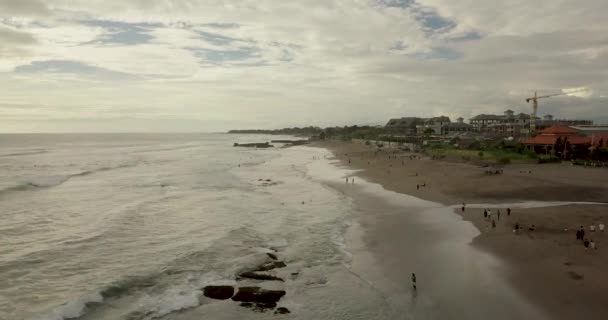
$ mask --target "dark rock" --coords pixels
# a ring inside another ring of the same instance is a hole
[[[292,313],[286,308],[284,307],[280,307],[275,310],[274,314],[287,314]]]
[[[568,271],[568,276],[569,274],[570,279],[575,280],[581,280],[585,277],[582,275],[572,271]]]
[[[275,254],[271,253],[266,253],[270,258],[274,260],[278,260],[277,256]]]
[[[236,143],[233,144],[234,147],[241,147],[260,148],[269,148],[274,146],[267,142],[263,143],[246,143],[242,144]]]
[[[286,264],[282,261],[270,261],[272,262],[268,262],[261,265],[253,271],[267,271],[272,270],[278,268],[282,268],[286,267]]]
[[[280,281],[284,281],[283,279],[272,275],[260,273],[252,272],[246,272],[239,274],[239,277],[257,280]]]
[[[274,309],[276,307],[276,303],[255,303],[247,302],[243,302],[239,305],[246,308],[250,308],[254,311],[259,312],[264,312],[270,309]]]
[[[223,300],[230,299],[234,294],[234,288],[231,286],[208,286],[204,288],[204,295],[207,297],[214,299]]]
[[[265,290],[258,287],[241,287],[236,294],[232,298],[233,301],[245,302],[268,303],[276,303],[287,293],[283,290]]]

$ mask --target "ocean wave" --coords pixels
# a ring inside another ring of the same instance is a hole
[[[119,281],[97,292],[85,295],[74,301],[67,302],[49,312],[34,318],[31,320],[62,320],[77,319],[85,316],[89,307],[99,306],[103,305],[103,302],[112,299],[118,299],[133,292],[138,289],[154,286],[156,283],[153,276],[148,277],[135,277]]]
[[[134,320],[149,320],[161,318],[169,314],[201,305],[202,288],[208,285],[234,285],[234,280],[225,279],[216,273],[211,272],[197,275],[192,274],[180,279],[175,284],[175,278],[165,279],[166,273],[145,277],[135,277],[119,281],[95,293],[85,295],[78,299],[64,304],[43,315],[36,317],[31,320],[63,320],[95,318],[99,315],[104,313],[104,305],[111,303],[112,308],[122,308],[125,312],[125,319]]]
[[[34,150],[21,152],[5,154],[0,154],[0,157],[6,157],[25,156],[30,155],[43,154],[48,152],[48,150],[43,150],[45,149],[41,150]]]
[[[23,183],[17,185],[2,189],[0,189],[0,196],[1,196],[15,192],[27,191],[31,191],[46,188],[48,188],[60,185],[68,180],[73,177],[87,175],[91,173],[88,171],[70,175],[58,175],[52,176],[38,177],[32,180],[23,182]]]
[[[181,286],[169,288],[160,294],[154,295],[145,295],[135,304],[139,306],[138,310],[131,312],[126,318],[130,320],[141,320],[158,319],[174,312],[192,308],[199,306],[201,304],[199,299],[202,294],[202,290],[185,285],[187,286]]]
[[[75,301],[69,302],[62,305],[56,308],[47,314],[34,318],[34,320],[60,320],[75,319],[81,316],[85,313],[87,307],[95,304],[99,304],[103,302],[103,297],[98,293],[91,293],[83,296]]]
[[[150,276],[143,276],[129,277],[129,278],[117,281],[100,291],[100,295],[105,299],[114,298],[119,298],[132,292],[136,290],[152,287],[156,284],[157,275],[152,275]]]
[[[100,172],[136,166],[133,164],[124,164],[113,167],[104,167],[94,170],[88,170],[72,174],[60,175],[42,176],[31,179],[20,184],[8,187],[0,190],[0,196],[14,192],[27,191],[31,191],[58,186],[73,178],[87,176]]]

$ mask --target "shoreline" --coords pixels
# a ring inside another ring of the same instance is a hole
[[[424,158],[413,160],[413,153],[403,152],[394,153],[384,151],[376,153],[370,146],[345,142],[328,142],[315,145],[331,151],[344,167],[356,171],[353,175],[378,184],[388,190],[453,207],[457,214],[477,228],[479,234],[469,244],[496,257],[506,264],[505,278],[521,294],[548,314],[551,319],[569,319],[583,317],[593,319],[602,319],[606,309],[602,295],[608,290],[608,276],[602,268],[608,264],[608,257],[603,250],[608,242],[608,234],[596,232],[593,236],[599,250],[586,251],[581,242],[575,241],[574,230],[580,225],[588,226],[601,220],[605,225],[608,221],[608,215],[605,203],[608,199],[608,191],[602,182],[608,180],[608,172],[592,168],[583,168],[559,165],[516,164],[504,168],[505,174],[497,176],[483,175],[483,169],[470,164],[433,160]],[[498,204],[511,203],[519,204],[524,201],[601,202],[597,204],[571,204],[533,208],[514,208],[510,217],[503,206],[501,221],[492,230],[490,221],[483,218],[483,205],[489,207],[496,214]],[[462,202],[484,204],[477,208],[467,207],[463,214],[460,209]],[[514,223],[520,224],[524,230],[516,234],[512,233]],[[534,231],[526,230],[532,225],[536,226]],[[418,190],[415,185],[426,185]]]

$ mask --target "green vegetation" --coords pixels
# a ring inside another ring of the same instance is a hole
[[[537,160],[539,164],[546,163],[554,163],[561,162],[561,159],[558,157],[554,155],[540,155]]]
[[[300,128],[296,127],[292,128],[287,128],[272,130],[231,130],[227,133],[236,134],[259,134],[282,135],[307,136],[312,136],[317,135],[323,139],[337,139],[345,141],[349,141],[353,139],[359,139],[378,140],[381,135],[385,133],[383,127],[361,126],[353,125],[355,126],[333,127],[329,127],[324,129],[317,127],[308,127]]]
[[[262,134],[283,135],[306,136],[318,135],[324,130],[318,127],[314,127],[310,126],[311,127],[307,127],[299,128],[300,127],[278,129],[274,130],[260,130],[256,129],[246,130],[231,130],[227,133],[234,134]]]
[[[465,161],[469,161],[475,159],[503,164],[508,164],[515,161],[520,162],[527,162],[534,161],[538,156],[534,153],[522,148],[502,148],[491,146],[487,146],[483,147],[483,150],[477,149],[459,149],[451,145],[444,144],[442,145],[434,145],[425,147],[423,151],[434,159],[460,159]]]

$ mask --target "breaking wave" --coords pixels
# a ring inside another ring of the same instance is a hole
[[[104,167],[94,170],[89,170],[76,173],[72,174],[62,175],[40,176],[20,184],[2,189],[0,189],[0,196],[15,192],[26,191],[32,191],[40,189],[49,188],[61,185],[72,178],[79,177],[87,176],[95,173],[136,166],[132,164],[127,164],[114,167]]]
[[[103,303],[103,297],[98,293],[94,293],[86,295],[75,301],[69,302],[63,305],[58,307],[49,313],[40,317],[35,318],[34,320],[60,320],[75,319],[83,315],[87,307],[91,305]]]
[[[41,154],[48,153],[48,150],[43,150],[34,150],[22,152],[5,154],[0,154],[0,157],[10,157],[23,156]]]

